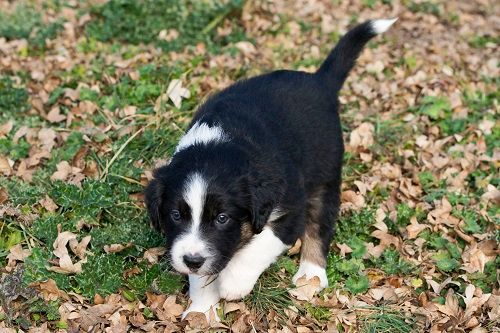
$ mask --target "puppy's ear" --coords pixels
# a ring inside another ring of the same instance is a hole
[[[154,178],[148,185],[145,191],[145,201],[148,211],[150,219],[154,228],[161,231],[161,212],[160,208],[162,203],[162,197],[164,190],[164,188],[160,180]]]
[[[268,173],[264,171],[254,171],[250,173],[248,182],[251,202],[251,215],[253,232],[256,234],[261,233],[273,210],[278,204],[284,192],[285,182],[280,178],[278,174],[272,172]]]

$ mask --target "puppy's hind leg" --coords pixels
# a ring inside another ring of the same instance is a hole
[[[299,279],[305,276],[306,279],[310,279],[316,276],[320,279],[319,291],[329,286],[326,271],[327,258],[330,244],[334,230],[334,223],[337,216],[339,204],[339,196],[338,187],[334,186],[332,187],[325,187],[310,196],[308,203],[308,218],[304,235],[301,239],[302,240],[300,264],[299,269],[292,279],[295,285]]]

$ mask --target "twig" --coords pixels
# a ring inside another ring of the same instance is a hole
[[[106,166],[103,172],[100,177],[100,181],[106,178],[108,174],[109,169],[111,166],[119,156],[128,144],[146,128],[150,125],[149,124],[144,127],[141,128],[137,131],[129,138],[127,140],[120,148],[108,163],[106,163]]]

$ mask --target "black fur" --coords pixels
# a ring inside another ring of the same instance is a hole
[[[313,74],[282,70],[238,82],[213,96],[200,107],[192,122],[220,126],[229,137],[229,141],[192,145],[175,154],[170,164],[155,171],[155,177],[146,190],[146,201],[153,225],[166,233],[168,246],[172,244],[175,237],[184,231],[182,223],[172,223],[168,213],[173,209],[181,210],[183,205],[182,188],[187,176],[194,172],[199,172],[210,181],[202,224],[203,236],[210,242],[220,255],[213,268],[214,272],[220,271],[245,240],[242,225],[248,223],[255,234],[261,232],[273,210],[278,207],[286,214],[271,223],[274,232],[286,244],[292,244],[303,235],[307,218],[307,202],[312,195],[322,188],[322,209],[318,219],[310,223],[318,223],[324,255],[327,254],[340,202],[341,171],[344,148],[338,109],[338,92],[366,42],[375,35],[368,21],[349,31],[339,42],[317,72]],[[231,218],[230,223],[218,228],[213,222],[216,215],[225,211]]]

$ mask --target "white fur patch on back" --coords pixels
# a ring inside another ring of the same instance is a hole
[[[371,25],[372,29],[375,34],[380,34],[388,30],[390,26],[398,20],[398,18],[393,18],[395,19],[383,19],[375,20],[371,21]]]
[[[181,139],[178,144],[176,148],[176,153],[187,147],[197,144],[206,144],[210,142],[223,142],[228,140],[227,136],[223,130],[220,126],[214,126],[210,127],[206,123],[202,123],[196,122],[190,129]]]

